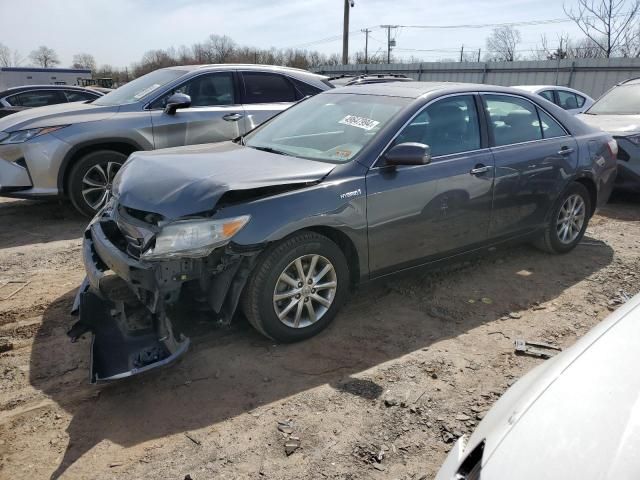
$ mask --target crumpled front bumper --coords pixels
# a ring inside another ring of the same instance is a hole
[[[175,292],[164,292],[158,283],[157,270],[153,265],[135,260],[119,250],[106,236],[99,221],[94,221],[86,231],[83,244],[83,259],[87,275],[77,294],[73,308],[79,315],[79,319],[69,332],[72,341],[89,331],[92,335],[90,383],[120,379],[171,363],[187,351],[190,339],[176,332],[164,308],[164,295],[173,296]]]

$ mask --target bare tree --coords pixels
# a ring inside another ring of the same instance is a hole
[[[561,60],[569,57],[569,50],[570,40],[568,34],[559,34],[557,37],[557,45],[555,48],[550,46],[546,34],[541,35],[541,48],[537,51],[539,52],[538,59],[555,60]]]
[[[0,43],[0,67],[13,67],[18,66],[22,63],[23,59],[19,52],[17,50],[11,51],[10,48]]]
[[[490,59],[497,61],[515,61],[517,57],[516,53],[516,49],[521,40],[520,32],[511,26],[503,26],[494,29],[490,37],[487,38],[486,44]]]
[[[96,70],[96,63],[95,59],[92,54],[84,53],[74,54],[72,64],[73,68],[80,69],[88,69],[94,71]]]
[[[228,63],[232,57],[236,46],[235,42],[230,37],[211,34],[207,42],[207,47],[209,55],[208,61],[211,63]]]
[[[629,41],[628,30],[638,16],[640,7],[640,0],[577,0],[578,6],[574,8],[567,9],[566,5],[563,6],[566,15],[573,20],[590,41],[600,49],[604,57],[608,58],[619,52],[623,47],[625,41]]]
[[[60,63],[59,59],[56,52],[52,49],[45,46],[40,46],[39,48],[31,52],[29,56],[30,60],[40,67],[47,68],[54,67]]]

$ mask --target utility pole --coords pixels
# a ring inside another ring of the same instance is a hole
[[[478,51],[478,56],[477,58],[478,64],[481,60],[481,48],[479,48]]]
[[[365,32],[365,56],[364,63],[367,64],[368,64],[368,37],[371,30],[367,28],[361,30],[364,34]]]
[[[460,63],[464,62],[463,61],[464,49],[464,45],[462,45],[460,53]]]
[[[344,9],[343,32],[343,43],[342,62],[344,65],[348,64],[348,48],[349,26],[349,18],[350,8],[354,6],[356,0],[344,0]]]
[[[395,46],[395,40],[391,41],[391,29],[399,28],[398,27],[398,25],[382,25],[379,27],[388,29],[387,30],[387,64],[390,64],[390,55],[392,46]]]

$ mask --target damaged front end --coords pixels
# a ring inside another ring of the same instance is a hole
[[[230,322],[259,249],[242,250],[228,243],[205,254],[192,258],[185,256],[169,256],[165,259],[145,255],[145,251],[152,251],[161,232],[156,214],[128,209],[114,199],[93,219],[85,232],[83,242],[83,259],[87,275],[75,299],[73,310],[80,317],[68,333],[73,342],[88,331],[92,334],[91,383],[125,378],[172,362],[188,350],[190,341],[183,331],[186,325],[177,313],[179,304],[191,304],[199,311],[208,310],[217,321],[224,324]]]

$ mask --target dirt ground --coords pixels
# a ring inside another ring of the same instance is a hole
[[[207,479],[266,478],[431,479],[457,436],[470,431],[507,387],[542,360],[513,355],[514,338],[548,341],[566,348],[640,288],[640,200],[619,197],[593,218],[583,243],[567,256],[549,256],[527,246],[512,247],[437,271],[418,272],[358,289],[329,329],[309,342],[278,346],[256,334],[241,318],[228,329],[215,329],[200,320],[190,351],[179,363],[123,382],[95,387],[88,384],[89,339],[71,345],[65,333],[74,319],[68,314],[76,289],[83,277],[80,236],[86,221],[65,204],[0,199],[0,351],[0,408],[0,479],[82,478]],[[284,449],[291,436],[299,438],[300,447],[288,456]]]

